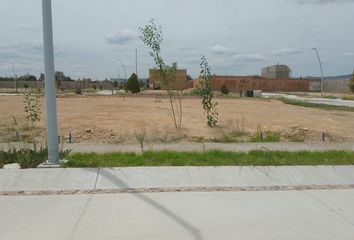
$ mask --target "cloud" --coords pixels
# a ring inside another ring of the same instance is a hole
[[[43,54],[43,47],[40,41],[32,41],[30,42],[15,42],[11,44],[0,46],[0,59],[8,61],[21,60],[27,59],[36,60],[42,58]]]
[[[259,53],[247,53],[243,54],[238,54],[233,56],[232,59],[232,60],[240,62],[262,62],[268,60],[268,58],[264,56],[263,56]]]
[[[211,52],[217,55],[223,55],[234,54],[236,52],[235,49],[231,48],[221,45],[215,45],[213,46],[208,48]]]
[[[317,4],[319,5],[324,4],[339,3],[339,4],[346,3],[354,3],[354,1],[352,0],[298,0],[296,1],[300,4]]]
[[[346,57],[354,57],[354,52],[347,52],[343,53],[343,56]]]
[[[108,33],[105,38],[107,43],[109,44],[118,45],[123,45],[133,41],[137,39],[137,32],[134,31],[130,29],[123,29],[123,30],[117,33]]]
[[[272,54],[276,56],[288,56],[297,55],[303,53],[303,50],[302,50],[298,48],[291,48],[285,47],[287,48],[278,49],[273,51]]]

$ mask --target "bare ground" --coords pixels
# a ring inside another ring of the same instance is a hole
[[[226,134],[241,130],[252,135],[259,127],[264,131],[280,132],[284,141],[292,141],[319,142],[321,132],[326,132],[326,141],[341,142],[354,140],[354,130],[352,126],[354,119],[354,112],[331,111],[287,105],[275,100],[251,99],[215,99],[219,103],[217,107],[220,117],[218,126],[214,128],[207,127],[206,118],[202,109],[200,99],[187,97],[183,99],[183,127],[179,130],[174,129],[171,116],[168,99],[160,97],[148,96],[126,97],[116,96],[112,97],[102,96],[75,96],[57,98],[59,134],[65,136],[70,132],[73,136],[75,142],[99,143],[137,143],[135,133],[141,133],[146,130],[146,141],[163,143],[170,142],[201,140],[203,138],[211,140],[220,139]],[[20,126],[24,124],[25,114],[23,109],[24,105],[22,96],[0,96],[0,142],[9,141],[9,137],[14,135],[14,116]],[[44,130],[45,116],[43,112],[40,127]],[[44,113],[44,104],[42,99],[42,108]]]

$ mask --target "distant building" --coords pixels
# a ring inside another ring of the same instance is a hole
[[[173,87],[172,85],[173,90],[182,90],[193,87],[193,85],[192,81],[188,81],[187,78],[187,70],[182,69],[178,69],[176,73],[176,79],[173,81],[174,83]],[[161,78],[159,70],[155,69],[150,69],[149,72],[149,89],[163,89],[163,86],[161,86]]]
[[[277,64],[277,65],[262,68],[262,77],[266,78],[275,79],[289,79],[290,77],[291,70],[288,66],[284,65]]]

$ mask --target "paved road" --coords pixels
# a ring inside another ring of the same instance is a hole
[[[58,169],[0,170],[0,232],[1,240],[23,239],[29,240],[54,239],[97,239],[114,240],[118,239],[185,240],[232,240],[236,239],[265,240],[301,239],[306,240],[331,240],[335,239],[348,240],[354,239],[354,173],[354,166],[340,166],[330,167],[277,167],[261,168],[241,167],[173,168],[126,168],[104,169]]]
[[[283,97],[288,99],[306,102],[318,104],[323,104],[337,106],[341,106],[354,107],[354,101],[345,100],[339,99],[317,98],[309,97],[301,97],[293,95],[276,93],[263,93],[262,95],[267,98],[276,97]]]

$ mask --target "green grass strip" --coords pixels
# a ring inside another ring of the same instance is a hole
[[[353,107],[341,106],[335,106],[326,104],[322,104],[312,103],[295,100],[284,98],[280,97],[282,98],[276,98],[281,101],[285,104],[293,105],[297,106],[308,107],[317,108],[327,110],[345,111],[350,112],[354,112],[354,108]]]
[[[147,151],[141,154],[135,153],[108,153],[104,154],[88,153],[75,153],[68,156],[67,161],[63,166],[75,168],[84,167],[130,167],[151,166],[155,167],[160,166],[291,166],[298,165],[302,166],[311,165],[354,165],[354,152],[348,151],[336,151],[314,152],[303,151],[297,152],[275,151],[252,151],[247,153],[233,152],[215,150],[204,153],[200,152],[184,152],[162,151],[155,152]]]

